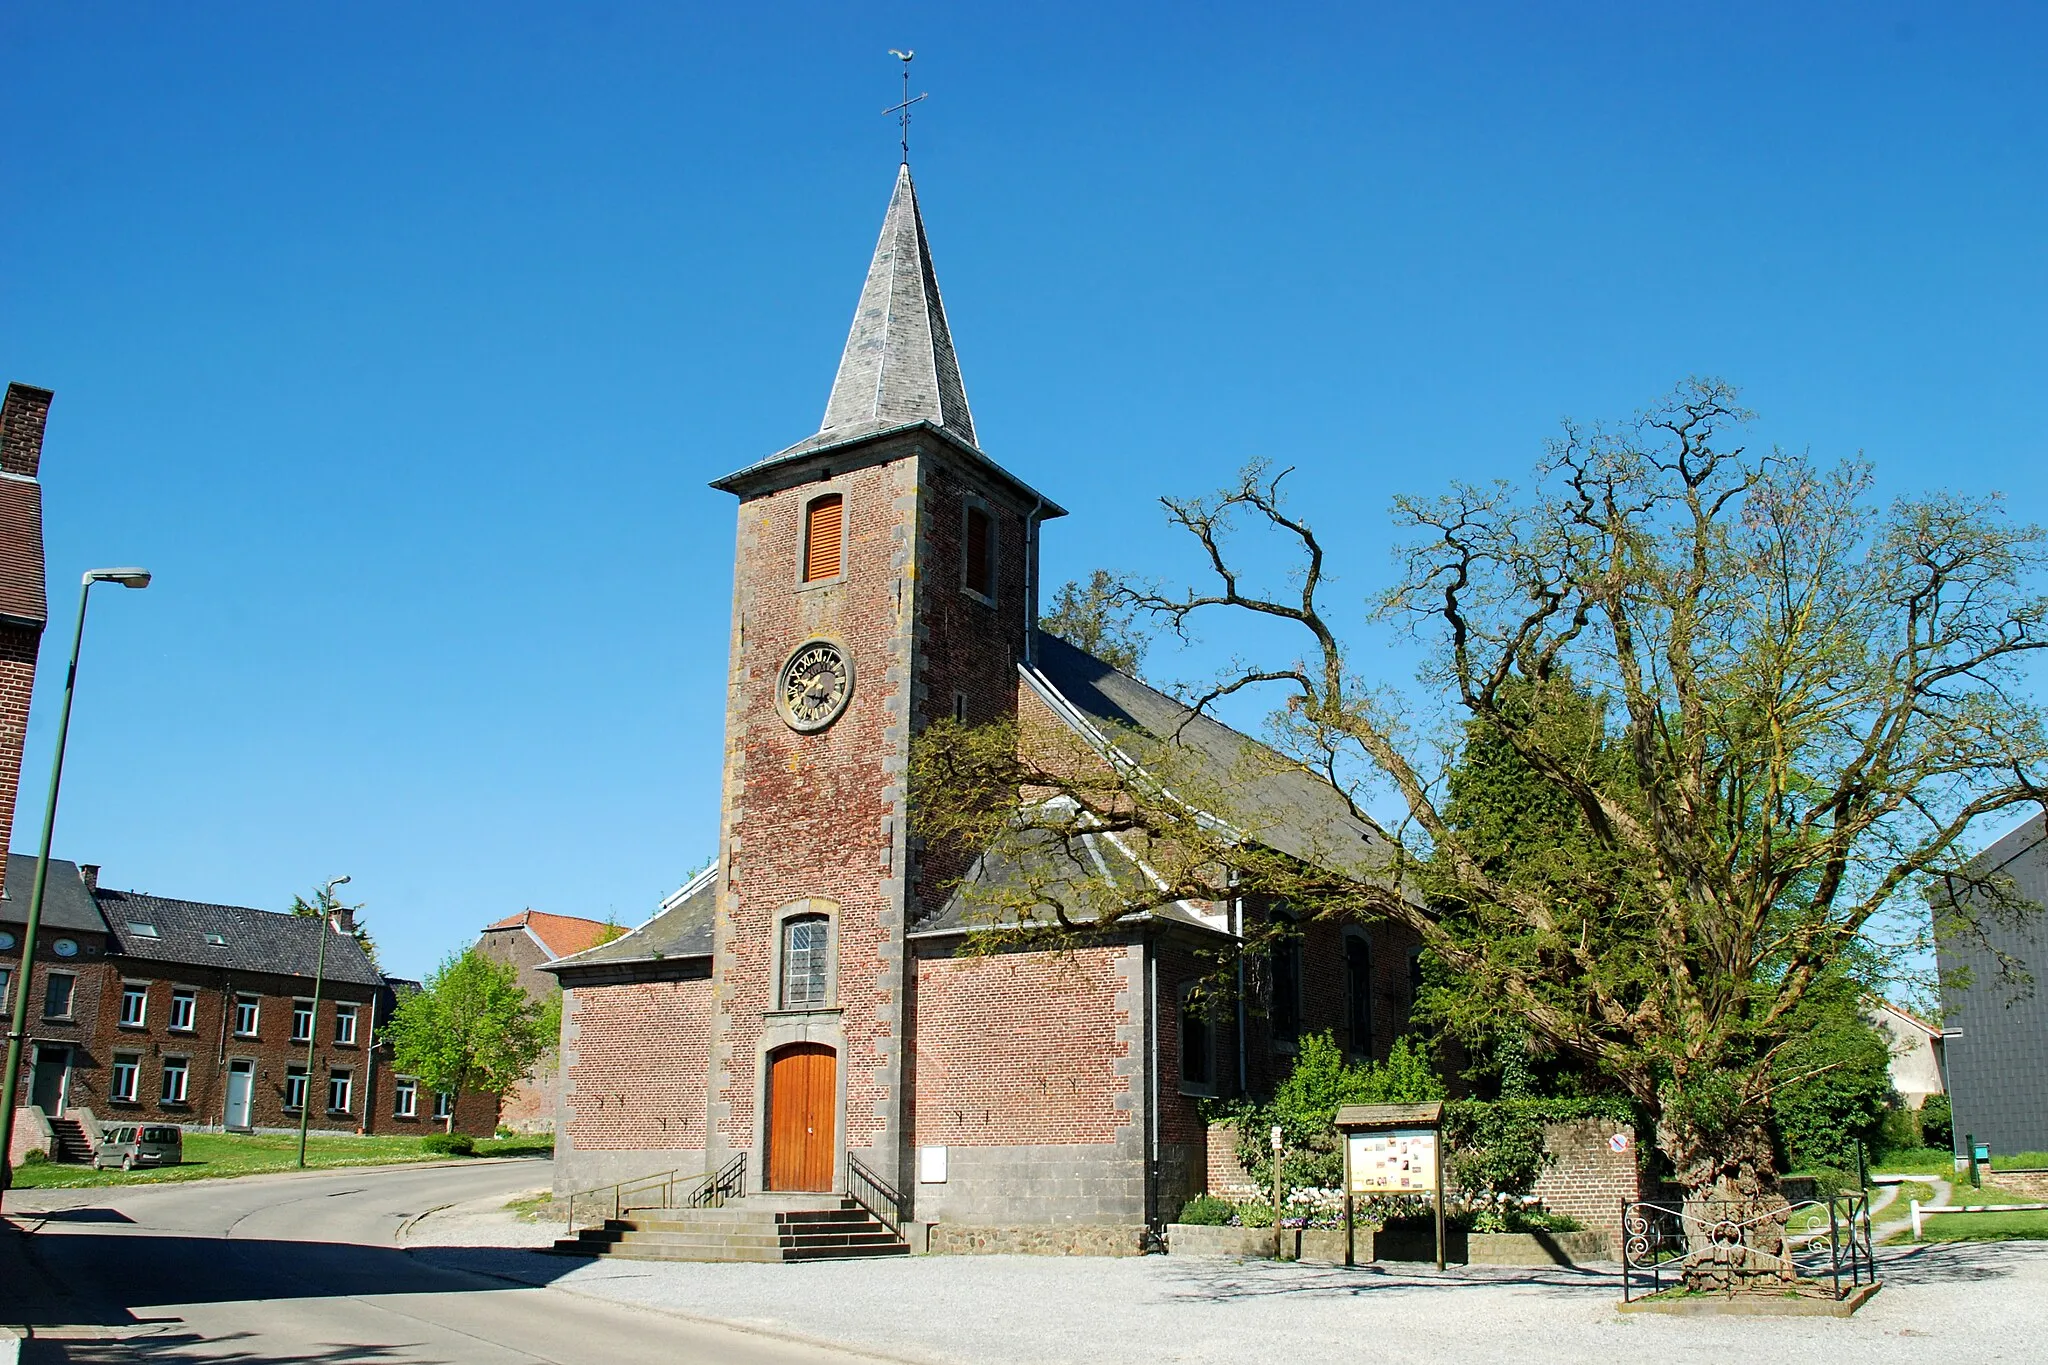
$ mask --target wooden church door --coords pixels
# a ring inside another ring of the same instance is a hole
[[[823,1191],[832,1190],[836,1123],[836,1055],[828,1046],[805,1043],[783,1049],[772,1055],[769,1090],[769,1142],[767,1187],[772,1190]]]

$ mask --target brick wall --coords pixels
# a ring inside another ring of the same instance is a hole
[[[712,986],[708,979],[580,987],[564,993],[564,1108],[567,1145],[578,1151],[670,1149],[702,1152],[705,1141],[706,1089]]]
[[[999,1146],[1114,1142],[1130,1110],[1130,1077],[1118,1073],[1118,1063],[1129,1058],[1131,1045],[1117,1033],[1130,1019],[1116,1001],[1123,984],[1116,967],[1125,950],[1098,947],[1066,953],[1025,953],[920,959],[917,970],[918,1018],[915,1076],[917,1145]]]
[[[498,1107],[497,1121],[517,1132],[542,1133],[552,1130],[560,1100],[560,1058],[553,1050],[537,1062],[532,1078],[518,1082],[503,1096]],[[552,959],[524,927],[483,932],[474,947],[482,956],[511,965],[518,972],[518,985],[536,1000],[545,1000],[557,987],[556,979],[538,968]]]
[[[1556,1161],[1540,1175],[1533,1191],[1548,1210],[1575,1218],[1591,1231],[1608,1232],[1618,1225],[1622,1202],[1650,1196],[1639,1174],[1639,1154],[1632,1125],[1606,1120],[1581,1120],[1545,1126],[1545,1145]],[[1627,1137],[1626,1147],[1617,1153],[1609,1141],[1618,1134]]]
[[[41,631],[21,624],[0,623],[0,832],[13,830],[17,805],[20,773],[41,637]],[[6,890],[7,859],[0,856],[0,893]],[[25,904],[29,888],[22,887],[17,892]]]

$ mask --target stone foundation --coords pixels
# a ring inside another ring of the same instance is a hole
[[[1019,1254],[1036,1255],[1136,1256],[1147,1253],[1148,1234],[1142,1225],[1057,1224],[986,1227],[939,1223],[929,1229],[927,1247],[930,1254],[973,1255]]]

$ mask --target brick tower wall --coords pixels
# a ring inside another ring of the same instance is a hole
[[[907,447],[901,457],[749,498],[739,508],[722,842],[725,879],[715,933],[718,985],[712,1040],[709,1121],[715,1162],[727,1152],[751,1152],[750,1185],[760,1188],[766,1061],[772,1049],[794,1042],[824,1043],[838,1053],[843,1148],[861,1153],[887,1179],[899,1177],[902,936],[903,772],[907,748],[917,458]],[[777,1004],[772,968],[782,912],[795,905],[833,915],[838,1013],[766,1016]],[[854,689],[845,713],[823,731],[801,734],[785,724],[775,705],[780,671],[796,646],[817,636],[839,641],[854,665]],[[811,500],[830,491],[844,496],[843,574],[823,584],[801,585],[802,520]]]

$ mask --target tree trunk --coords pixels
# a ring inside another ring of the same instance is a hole
[[[1799,1276],[1788,1254],[1785,1231],[1789,1205],[1780,1190],[1767,1113],[1761,1105],[1712,1106],[1667,1093],[1657,1128],[1659,1147],[1673,1162],[1675,1183],[1683,1190],[1682,1226],[1686,1249],[1682,1281],[1688,1290],[1734,1293],[1746,1290],[1779,1293]]]

